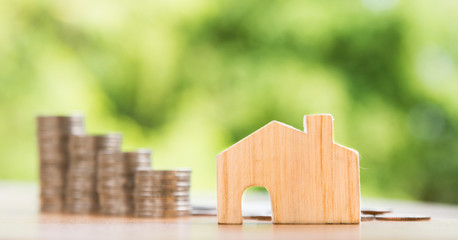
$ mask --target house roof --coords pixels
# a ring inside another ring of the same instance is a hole
[[[305,134],[306,133],[298,129],[284,123],[274,120],[265,125],[249,135],[244,138],[240,140],[223,151],[218,154],[217,156],[240,144],[240,143],[254,135],[263,130],[271,126],[276,125],[277,125],[291,129]]]
[[[226,152],[232,148],[235,147],[247,139],[254,135],[271,126],[276,125],[291,129],[292,130],[305,134],[307,134],[306,129],[307,126],[304,126],[305,130],[303,131],[300,130],[287,124],[274,120],[265,125],[239,141],[227,148],[223,151],[218,154],[217,157],[222,154]],[[334,142],[333,142],[335,145],[349,151],[354,151],[357,155],[358,153],[356,150],[343,146]],[[325,114],[324,115],[328,115],[332,117],[333,116],[329,114]],[[323,114],[316,114],[319,115],[323,115]],[[307,115],[310,116],[315,116],[313,115]],[[306,114],[305,119],[307,116]]]

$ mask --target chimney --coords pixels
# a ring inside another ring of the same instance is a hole
[[[333,142],[333,119],[332,115],[328,114],[322,114],[318,115],[308,115],[304,116],[304,131],[308,136],[316,138],[316,137],[320,136],[322,142],[327,141]]]

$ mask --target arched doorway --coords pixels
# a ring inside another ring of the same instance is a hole
[[[253,186],[246,189],[245,190],[242,196],[241,203],[242,201],[242,216],[244,221],[247,220],[270,221],[271,223],[272,219],[272,207],[270,195],[269,191],[264,187],[257,186]]]

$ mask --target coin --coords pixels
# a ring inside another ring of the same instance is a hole
[[[159,204],[164,203],[178,203],[180,202],[189,203],[189,196],[177,198],[156,197],[149,197],[139,198],[136,196],[135,195],[134,199],[136,202],[141,203],[147,203],[154,202]]]
[[[155,175],[162,175],[179,174],[191,174],[192,170],[191,169],[181,168],[182,169],[166,170],[148,170],[136,172],[140,174]]]
[[[70,165],[69,169],[66,202],[66,210],[73,213],[85,213],[92,212],[98,209],[99,205],[98,199],[97,190],[118,184],[120,182],[114,182],[111,178],[118,175],[108,176],[108,179],[101,175],[109,175],[105,171],[104,165],[98,169],[98,156],[102,156],[105,151],[119,152],[122,142],[122,134],[90,135],[80,134],[71,136],[69,145],[70,155]],[[114,168],[115,170],[108,168],[108,170],[117,173],[118,169]],[[102,163],[110,164],[110,161],[105,163],[102,158]],[[102,180],[97,184],[98,177]],[[104,173],[100,175],[98,170]]]
[[[383,221],[427,221],[431,219],[432,218],[428,216],[424,216],[406,215],[402,215],[386,214],[388,215],[375,216],[376,220]]]
[[[370,214],[361,214],[361,221],[371,221],[375,219],[374,215]]]
[[[141,176],[155,176],[163,178],[168,178],[185,177],[190,176],[191,171],[188,169],[184,169],[180,170],[141,170],[136,172],[136,175]]]
[[[381,214],[390,213],[392,212],[392,209],[384,208],[368,208],[364,209],[361,209],[361,213],[366,214],[377,215]]]
[[[135,179],[134,183],[135,187],[134,192],[135,212],[135,216],[140,217],[174,217],[190,215],[192,208],[189,201],[190,179],[191,170],[187,169],[180,169],[178,170],[139,170],[135,172]]]
[[[132,198],[132,191],[131,180],[128,174],[128,166],[124,160],[123,155],[119,150],[109,150],[99,152],[97,160],[97,190],[99,197],[100,213],[108,215],[123,215],[131,213],[133,209]]]
[[[153,186],[157,185],[164,186],[170,185],[168,186],[190,186],[190,179],[182,180],[163,179],[157,178],[158,179],[150,178],[144,178],[140,176],[138,176],[135,181],[136,182],[141,182],[141,185],[144,186]]]
[[[141,149],[134,151],[123,153],[109,149],[105,151],[99,152],[98,161],[98,173],[97,173],[99,200],[102,214],[113,215],[127,215],[133,213],[134,207],[134,200],[133,196],[135,183],[134,178],[135,171],[139,168],[143,169],[147,166],[149,168],[151,164],[151,155],[152,151],[148,149]]]
[[[66,175],[69,163],[68,141],[71,134],[80,134],[85,132],[84,125],[84,118],[81,116],[37,116],[36,120],[37,128],[37,141],[40,164],[40,195],[41,211],[46,212],[58,212],[63,210],[65,197]]]
[[[117,216],[130,215],[133,210],[131,209],[133,208],[127,208],[121,209],[117,208],[117,209],[112,208],[108,208],[108,209],[102,207],[100,210],[100,213],[104,215],[115,215]]]
[[[183,187],[181,186],[173,186],[169,185],[165,186],[156,185],[156,186],[141,186],[136,187],[135,191],[142,192],[172,192],[172,191],[176,193],[177,192],[185,192],[189,191],[190,187],[190,186]]]
[[[170,202],[164,203],[166,202],[144,202],[146,201],[141,202],[135,201],[136,204],[139,205],[139,208],[160,208],[164,209],[171,208],[177,209],[180,207],[185,207],[190,208],[190,204],[189,201],[177,202]]]
[[[168,197],[166,198],[175,197],[189,197],[189,190],[179,192],[169,191],[161,191],[155,192],[143,191],[139,191],[135,190],[134,193],[135,198],[142,197],[161,197],[163,198]]]

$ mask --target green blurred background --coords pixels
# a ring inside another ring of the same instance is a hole
[[[331,113],[335,117],[335,141],[360,152],[362,196],[399,198],[458,203],[458,0],[428,0],[296,1],[248,0],[244,1],[208,0],[97,1],[81,0],[0,0],[0,179],[37,181],[38,165],[34,119],[37,114],[66,114],[80,112],[86,115],[88,132],[122,131],[125,135],[124,150],[148,146],[155,150],[153,164],[154,168],[193,167],[193,190],[214,190],[216,186],[215,155],[229,146],[274,119],[301,129],[304,114]]]

